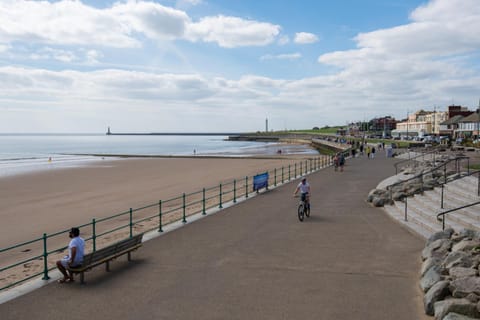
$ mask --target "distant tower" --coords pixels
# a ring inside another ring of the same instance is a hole
[[[268,118],[266,118],[265,123],[265,131],[268,132]]]
[[[110,127],[109,126],[106,134],[108,135],[111,135]]]

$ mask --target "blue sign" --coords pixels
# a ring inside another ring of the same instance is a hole
[[[268,179],[269,177],[268,172],[264,172],[266,173],[259,174],[253,177],[253,190],[256,191],[257,191],[262,188],[268,188]]]

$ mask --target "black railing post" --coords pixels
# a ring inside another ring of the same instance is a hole
[[[441,197],[441,207],[443,210],[444,206],[444,184],[442,184]]]
[[[236,179],[234,179],[234,188],[233,193],[234,191],[233,199],[233,203],[236,203],[237,202],[236,197]]]
[[[202,193],[202,215],[206,215],[206,192],[205,188],[203,188]]]
[[[444,165],[444,184],[448,183],[447,182],[446,169],[446,162]]]
[[[477,176],[478,176],[477,191],[477,195],[480,196],[480,171],[479,170]]]
[[[92,236],[93,250],[95,253],[96,249],[96,237],[97,239],[96,232],[96,220],[94,217],[92,220]]]
[[[404,214],[404,220],[407,221],[408,221],[407,217],[408,205],[408,197],[403,198],[405,199]]]
[[[220,209],[223,208],[222,203],[222,184],[220,184],[219,187],[219,207]]]
[[[47,235],[45,232],[43,235],[43,253],[44,271],[44,275],[42,279],[43,280],[47,280],[51,278],[48,275],[48,266],[47,259],[48,255],[47,244]]]
[[[159,227],[158,232],[163,232],[162,225],[162,200],[159,200]]]
[[[130,238],[134,237],[133,236],[133,210],[134,209],[130,208],[129,213],[129,224]]]
[[[187,222],[186,217],[186,195],[187,194],[183,193],[182,198],[182,204],[183,214],[182,223],[186,223]]]
[[[277,170],[278,169],[274,168],[274,186],[277,186]]]

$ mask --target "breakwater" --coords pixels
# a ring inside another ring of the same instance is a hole
[[[150,136],[154,135],[163,136],[233,136],[240,135],[240,133],[217,132],[163,132],[141,133],[114,133],[109,131],[105,134],[108,135],[130,136]]]
[[[270,142],[288,143],[297,144],[306,144],[311,146],[317,150],[322,154],[330,154],[338,152],[342,152],[350,149],[350,144],[336,142],[337,138],[336,136],[305,134],[292,134],[276,135],[254,134],[238,134],[229,136],[227,140],[234,141],[247,141]]]

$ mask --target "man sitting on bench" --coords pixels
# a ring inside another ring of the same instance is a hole
[[[81,265],[83,261],[84,253],[84,248],[85,244],[84,240],[79,236],[80,232],[78,228],[71,228],[69,235],[71,239],[68,248],[68,254],[56,263],[57,267],[63,275],[63,279],[58,280],[59,283],[68,283],[74,281],[73,272],[67,271],[69,267],[73,267]]]

